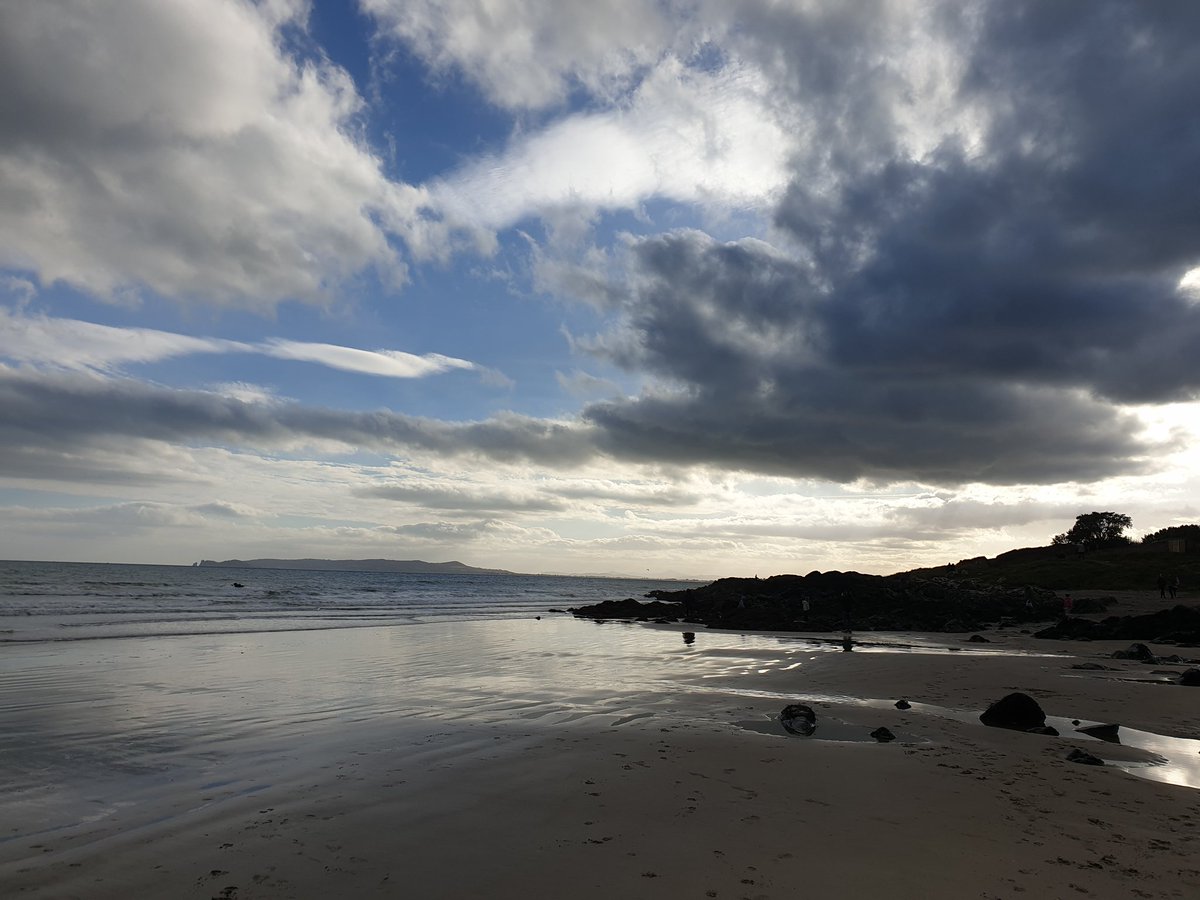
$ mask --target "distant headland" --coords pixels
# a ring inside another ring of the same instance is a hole
[[[362,559],[283,559],[262,558],[246,560],[234,559],[218,561],[212,560],[201,560],[195,565],[207,567],[281,569],[320,571],[348,571],[405,574],[462,574],[485,575],[509,575],[518,574],[507,570],[475,567],[458,561],[430,562],[418,560]]]

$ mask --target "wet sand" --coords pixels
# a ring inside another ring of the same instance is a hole
[[[1011,690],[1027,691],[1053,716],[1119,724],[1159,734],[1200,738],[1199,690],[1155,682],[1154,672],[1183,670],[1103,658],[1123,643],[1046,643],[1012,631],[986,633],[993,643],[975,646],[948,635],[858,635],[879,645],[845,653],[800,637],[699,632],[689,645],[677,629],[545,618],[540,621],[473,622],[329,632],[108,640],[4,648],[5,677],[0,684],[0,880],[5,896],[66,897],[779,898],[802,896],[924,898],[1003,897],[1190,897],[1200,892],[1200,789],[1065,761],[1074,746],[1123,765],[1159,762],[1146,751],[1065,735],[1055,738],[985,728],[971,716]],[[809,702],[822,721],[865,732],[882,725],[913,739],[885,744],[803,738],[747,728],[744,723],[767,722],[788,702]],[[1200,740],[1188,756],[1154,766],[1156,776],[1199,785]],[[1089,660],[1115,667],[1097,672],[1071,668]],[[905,712],[891,706],[902,696],[915,704]]]

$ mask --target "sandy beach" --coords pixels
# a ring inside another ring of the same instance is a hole
[[[1165,682],[1186,667],[1108,659],[1123,644],[1042,642],[1014,630],[985,632],[991,644],[968,644],[964,635],[863,634],[853,654],[803,635],[743,635],[700,630],[688,644],[678,628],[589,622],[545,615],[542,620],[453,623],[324,632],[83,641],[4,647],[0,882],[5,896],[40,897],[784,898],[797,896],[927,898],[1193,897],[1199,893],[1200,778],[1200,741],[1164,741],[1158,754],[1065,731],[1058,738],[984,727],[978,712],[1010,691],[1026,691],[1059,724],[1102,722],[1169,737],[1200,738],[1195,715],[1200,692]],[[772,719],[789,702],[807,702],[819,714],[812,738],[789,735]],[[1108,761],[1098,768],[1065,760],[1076,746]],[[1157,598],[1127,595],[1119,612],[1157,605]],[[900,739],[878,744],[866,734],[882,725]],[[1071,668],[1092,661],[1110,669]]]

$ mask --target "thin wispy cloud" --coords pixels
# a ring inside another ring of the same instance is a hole
[[[149,329],[116,327],[80,321],[17,314],[0,307],[0,358],[39,367],[113,372],[131,364],[158,362],[192,354],[245,353],[316,364],[343,371],[387,378],[422,378],[454,370],[477,370],[475,363],[439,354],[418,355],[396,350],[365,350],[323,343],[304,342],[275,338],[254,342],[194,337]]]

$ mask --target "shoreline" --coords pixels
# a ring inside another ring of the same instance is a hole
[[[832,896],[973,897],[1177,896],[1200,887],[1200,871],[1190,863],[1200,837],[1200,791],[1064,760],[1075,745],[1096,753],[1096,742],[1009,732],[929,710],[978,711],[1011,690],[1027,691],[1052,716],[1114,722],[1160,734],[1196,736],[1190,689],[1129,679],[1152,667],[1111,659],[1112,671],[1073,670],[1071,664],[1101,659],[1123,642],[1051,642],[993,629],[978,653],[947,634],[911,634],[916,651],[843,653],[810,645],[807,635],[765,635],[699,630],[689,646],[674,626],[597,625],[564,617],[317,632],[266,633],[33,648],[5,647],[21,685],[4,694],[5,760],[15,772],[0,818],[0,880],[13,896],[102,898],[137,896],[273,898],[330,896],[533,897],[794,897],[797,884]],[[809,701],[821,718],[865,729],[883,725],[917,739],[887,744],[817,740],[751,731],[738,722],[767,721],[786,703]],[[32,815],[56,809],[37,834]],[[903,713],[889,705],[903,696],[915,705]],[[1105,755],[1138,753],[1101,744]],[[29,746],[13,745],[18,724]],[[90,759],[69,758],[88,746]]]

